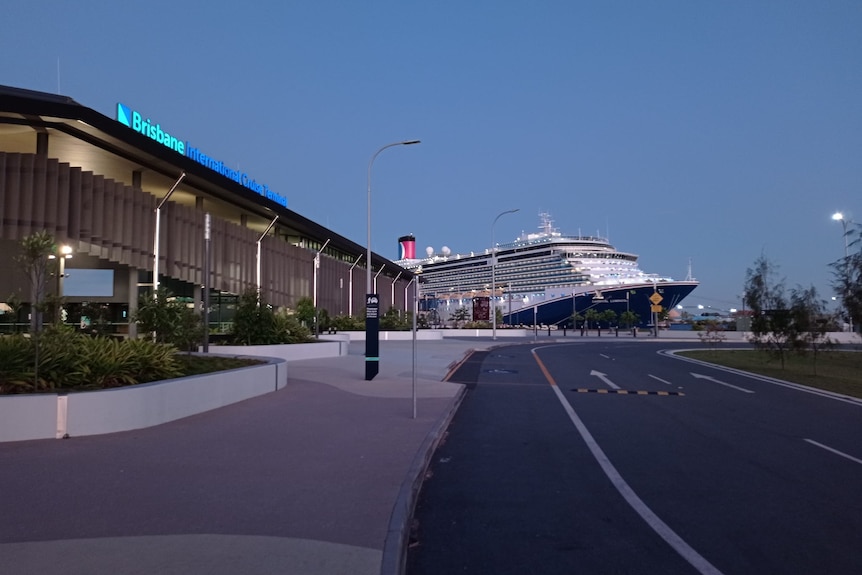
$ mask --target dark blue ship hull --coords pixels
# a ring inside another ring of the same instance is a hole
[[[664,309],[671,309],[677,305],[697,287],[697,282],[674,282],[672,283],[659,283],[654,289],[653,285],[601,290],[601,297],[597,297],[596,291],[576,295],[574,305],[572,296],[557,298],[514,311],[510,314],[503,312],[503,323],[512,326],[537,324],[571,328],[574,312],[583,317],[590,308],[600,312],[611,309],[619,316],[628,310],[638,315],[637,326],[646,326],[652,322],[651,303],[650,297],[657,293],[662,298],[659,304]],[[581,326],[582,320],[577,325]]]

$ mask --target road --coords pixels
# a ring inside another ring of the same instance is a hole
[[[581,343],[510,345],[474,355],[452,379],[466,383],[470,389],[431,465],[416,510],[407,570],[412,575],[448,573],[564,573],[761,574],[862,573],[862,401],[846,400],[661,354],[673,343]]]

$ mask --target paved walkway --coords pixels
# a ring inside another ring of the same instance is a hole
[[[417,342],[414,365],[412,342],[381,342],[381,373],[371,382],[364,381],[364,343],[353,343],[347,357],[291,362],[287,389],[202,414],[148,429],[91,437],[0,444],[0,572],[4,575],[183,574],[248,575],[281,573],[373,575],[399,572],[402,535],[408,521],[411,492],[437,438],[460,399],[464,387],[441,380],[472,349],[488,347],[489,341],[449,340]],[[413,419],[413,386],[415,371],[417,417]]]

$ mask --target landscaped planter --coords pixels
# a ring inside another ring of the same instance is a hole
[[[0,441],[13,441],[81,436],[116,432],[149,427],[221,407],[283,388],[287,383],[287,363],[282,359],[270,359],[270,363],[231,370],[105,390],[64,394],[40,394],[0,396]]]

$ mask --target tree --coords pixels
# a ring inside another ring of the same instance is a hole
[[[800,287],[792,290],[790,303],[793,322],[791,342],[801,354],[810,349],[813,354],[814,371],[816,375],[818,352],[824,347],[828,347],[831,343],[827,336],[830,319],[826,311],[826,302],[818,297],[817,290],[813,286],[806,289]]]
[[[465,322],[470,319],[470,315],[469,310],[465,307],[460,307],[454,311],[451,318],[454,323],[454,327],[457,328],[461,326],[461,322]]]
[[[42,328],[43,305],[45,300],[49,261],[49,257],[55,252],[55,240],[52,234],[44,230],[27,236],[20,241],[20,252],[17,258],[18,263],[22,266],[29,280],[31,291],[30,299],[31,305],[30,332],[35,334],[40,332]]]
[[[140,333],[154,333],[156,343],[170,344],[184,351],[193,351],[203,339],[203,326],[200,317],[192,307],[171,297],[171,293],[163,289],[158,289],[158,298],[153,294],[148,294],[141,297],[137,308],[131,319],[138,324]]]
[[[632,327],[639,322],[640,319],[637,313],[627,310],[620,315],[620,321],[628,328]]]
[[[295,315],[300,322],[312,330],[314,329],[316,314],[315,306],[311,297],[302,297],[297,302]]]
[[[792,315],[782,282],[776,282],[777,266],[762,254],[755,262],[753,267],[746,270],[745,299],[751,309],[752,315],[751,330],[752,334],[751,342],[758,348],[772,353],[780,359],[783,369],[785,364],[785,356],[791,340]]]
[[[854,248],[856,252],[850,253],[845,257],[831,264],[834,270],[834,279],[832,286],[843,302],[845,311],[854,325],[862,325],[862,226],[856,224],[847,232],[851,239],[848,244]]]
[[[591,323],[596,325],[598,331],[598,335],[602,334],[601,333],[601,328],[598,322],[600,321],[601,315],[596,309],[587,309],[585,315],[587,331],[589,331],[590,325]]]
[[[276,319],[272,308],[261,299],[256,288],[250,288],[242,293],[239,297],[230,332],[230,338],[235,345],[262,345],[280,343],[276,331]]]
[[[612,324],[613,324],[617,321],[618,315],[613,309],[605,309],[600,314],[600,320],[606,323],[606,326],[610,329]]]

